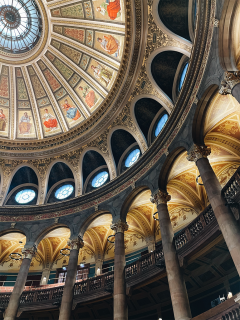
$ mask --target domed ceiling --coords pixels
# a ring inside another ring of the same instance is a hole
[[[86,1],[5,0],[0,5],[0,137],[13,140],[42,139],[65,133],[81,125],[102,107],[112,91],[118,90],[118,86],[114,85],[118,77],[125,48],[125,5],[124,0],[90,0]]]

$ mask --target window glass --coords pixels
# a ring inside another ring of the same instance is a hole
[[[140,151],[137,147],[137,149],[133,150],[128,156],[125,162],[125,166],[128,167],[132,166],[138,159],[140,155]]]
[[[55,197],[58,199],[64,199],[71,195],[74,189],[74,187],[72,185],[68,184],[66,185],[64,185],[57,189],[55,193]]]
[[[165,124],[168,119],[168,115],[166,114],[162,116],[158,122],[158,123],[155,130],[155,136],[157,137],[163,128]]]
[[[36,192],[33,190],[29,189],[25,189],[20,191],[16,194],[15,198],[16,202],[20,203],[21,204],[28,203],[34,199],[36,195]]]
[[[98,173],[94,178],[92,181],[92,186],[96,188],[101,186],[105,183],[108,178],[109,174],[105,171]]]
[[[181,89],[187,72],[188,66],[189,65],[187,62],[182,71],[181,77],[180,75],[179,88],[179,92]]]

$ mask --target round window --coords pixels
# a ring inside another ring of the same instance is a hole
[[[180,91],[181,89],[186,75],[188,67],[189,64],[187,62],[183,69],[181,74],[179,82],[179,86],[178,90]]]
[[[20,203],[21,204],[29,203],[30,202],[35,198],[36,194],[37,193],[33,190],[31,189],[25,189],[20,191],[16,194],[15,198],[16,202]]]
[[[99,173],[94,177],[94,179],[92,181],[92,186],[96,188],[102,186],[107,180],[109,175],[108,172],[104,171]]]
[[[128,156],[125,162],[125,166],[128,167],[132,166],[138,159],[140,155],[140,151],[137,147],[137,149],[133,150]]]
[[[68,197],[73,193],[74,187],[72,185],[68,184],[66,185],[64,185],[57,189],[55,193],[55,197],[58,199],[64,199]]]
[[[166,114],[162,116],[158,122],[158,123],[155,130],[155,136],[157,137],[162,130],[164,126],[168,119],[168,115]]]

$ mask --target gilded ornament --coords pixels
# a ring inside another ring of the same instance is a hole
[[[68,246],[70,246],[70,250],[78,250],[84,246],[84,243],[81,237],[79,236],[78,238],[74,239],[70,239],[68,242]]]

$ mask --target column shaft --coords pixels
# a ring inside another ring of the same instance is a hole
[[[161,203],[157,205],[161,234],[166,268],[171,298],[175,320],[187,320],[191,319],[191,312],[186,288],[184,279],[181,271],[177,254],[174,242],[174,235],[172,226],[168,210],[167,204]]]
[[[67,273],[63,294],[61,304],[60,312],[59,316],[59,320],[70,320],[71,318],[71,314],[73,298],[73,293],[74,285],[76,280],[77,268],[79,250],[78,248],[76,249],[71,249],[70,254],[69,261],[67,269]]]
[[[240,83],[239,83],[235,85],[232,90],[232,94],[235,99],[240,103]]]
[[[24,288],[27,278],[31,261],[32,260],[28,258],[24,258],[21,265],[13,291],[11,295],[9,303],[7,308],[5,312],[4,320],[14,320],[17,314],[20,298]]]
[[[114,270],[114,320],[127,320],[128,318],[128,311],[126,299],[126,293],[125,270],[125,256],[124,237],[124,233],[122,232],[118,232],[115,236],[115,247]]]
[[[229,207],[225,205],[226,201],[223,196],[221,192],[221,186],[207,158],[199,158],[196,163],[210,202],[216,218],[225,241],[227,245],[232,258],[239,275],[240,275],[240,251],[239,247],[240,241],[240,228]]]

